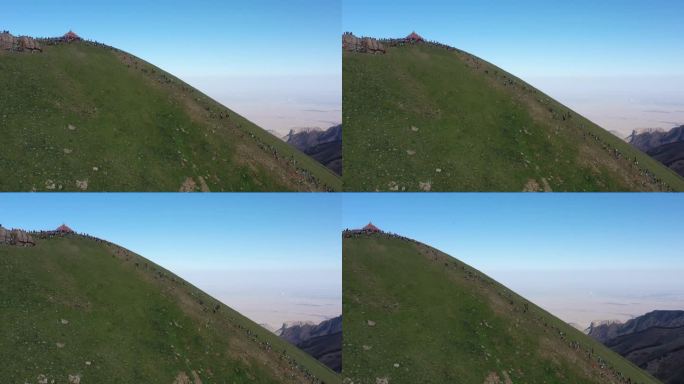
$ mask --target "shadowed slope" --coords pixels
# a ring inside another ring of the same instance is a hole
[[[0,358],[3,362],[0,371],[3,382],[14,383],[35,382],[40,375],[56,382],[66,382],[69,375],[81,377],[81,383],[171,383],[184,376],[207,383],[316,383],[318,377],[326,383],[339,383],[337,375],[307,355],[168,271],[129,251],[113,244],[76,235],[46,239],[34,234],[37,246],[28,248],[0,246],[0,338]]]
[[[339,178],[315,161],[171,75],[129,54],[109,47],[82,42],[44,46],[43,54],[0,52],[0,125],[3,130],[3,144],[0,150],[0,190],[11,191],[46,190],[130,191],[157,191],[200,190],[223,191],[336,190],[342,187]]]
[[[684,190],[684,179],[657,162],[521,80],[495,66],[465,52],[430,43],[402,44],[385,40],[385,55],[343,51],[344,189],[352,191],[392,190],[401,191],[519,191],[526,190],[583,191]]]
[[[629,383],[658,383],[653,378],[607,348],[471,267],[426,245],[406,239],[379,234],[353,235],[346,232],[343,241],[343,318],[344,324],[343,363],[343,377],[361,383],[488,383]]]

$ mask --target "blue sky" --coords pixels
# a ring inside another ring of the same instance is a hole
[[[402,37],[414,30],[428,39],[443,42],[473,53],[513,73],[525,76],[564,75],[614,76],[619,75],[684,75],[684,52],[681,48],[681,38],[684,34],[684,26],[681,22],[681,16],[684,12],[684,2],[677,0],[615,0],[595,1],[591,0],[565,1],[524,0],[516,1],[494,0],[473,1],[429,0],[420,2],[403,0],[343,0],[343,29],[357,34],[381,37]]]
[[[402,234],[433,246],[476,267],[486,269],[664,269],[684,269],[684,250],[681,246],[681,220],[684,209],[684,194],[592,194],[588,193],[566,194],[479,194],[345,194],[343,201],[343,225],[348,228],[360,227],[371,221],[385,230]]]
[[[3,226],[33,230],[54,229],[64,222],[76,231],[88,233],[126,247],[178,274],[254,320],[275,328],[286,321],[304,320],[317,322],[341,313],[341,245],[340,241],[341,199],[340,194],[271,194],[265,193],[159,194],[151,193],[105,194],[34,194],[0,194],[0,222]]]
[[[83,37],[106,43],[137,55],[178,75],[215,75],[228,73],[234,75],[264,75],[339,74],[341,68],[339,43],[340,18],[341,8],[338,0],[296,0],[285,2],[276,0],[224,1],[198,0],[194,1],[168,0],[133,1],[129,0],[103,1],[74,0],[70,1],[29,0],[18,2],[7,2],[2,5],[1,29],[8,29],[14,34],[24,34],[32,36],[59,36],[71,28]]]
[[[209,265],[213,268],[228,267],[233,268],[263,266],[275,268],[340,268],[339,228],[341,196],[336,194],[242,194],[238,193],[186,194],[141,193],[103,194],[26,194],[1,194],[0,199],[0,223],[4,226],[35,230],[54,229],[64,222],[77,232],[84,232],[112,241],[166,265],[193,266]]]

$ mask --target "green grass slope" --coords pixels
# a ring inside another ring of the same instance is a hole
[[[115,245],[75,235],[64,237],[37,240],[37,246],[30,248],[0,246],[0,360],[0,376],[3,383],[35,383],[39,377],[46,377],[48,382],[66,383],[69,376],[79,376],[81,383],[306,383],[339,383],[339,376],[309,356],[173,274],[138,255]]]
[[[122,51],[84,42],[46,46],[43,53],[0,52],[0,128],[4,137],[0,152],[0,191],[54,190],[75,191],[178,191],[183,187],[188,190],[235,191],[282,191],[337,190],[341,188],[341,179],[314,160],[166,72]]]
[[[429,44],[389,46],[386,54],[343,52],[344,188],[350,191],[396,190],[419,191],[511,191],[534,190],[574,191],[623,191],[684,190],[684,179],[623,141],[510,74],[470,54]]]
[[[343,239],[343,321],[344,333],[342,377],[357,384],[438,383],[486,384],[535,383],[581,384],[588,383],[658,383],[652,377],[602,345],[469,266],[428,246],[408,240],[377,235],[361,235]]]

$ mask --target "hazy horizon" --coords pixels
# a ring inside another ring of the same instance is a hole
[[[658,129],[669,130],[684,124],[684,76],[627,76],[607,76],[601,77],[581,76],[529,77],[525,79],[531,84],[608,131],[615,133],[621,138],[625,138],[637,129]]]
[[[493,267],[486,267],[482,271],[522,296],[566,322],[578,325],[579,329],[586,330],[592,321],[618,321],[623,322],[655,310],[684,310],[684,287],[680,282],[684,269],[657,269],[635,270],[615,268],[606,270],[596,269],[576,269],[560,270],[556,269],[498,270]]]
[[[342,119],[342,88],[340,75],[300,75],[296,76],[246,76],[242,77],[226,76],[191,76],[183,79],[224,105],[263,128],[276,133],[280,138],[292,129],[303,128],[318,128],[323,130],[340,124]]]

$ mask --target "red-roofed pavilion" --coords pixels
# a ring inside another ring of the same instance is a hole
[[[424,41],[424,39],[414,31],[415,32],[413,32],[405,38],[405,40],[415,42],[419,42]]]
[[[63,224],[57,228],[56,231],[56,232],[67,233],[74,233],[74,232],[71,228],[64,224]]]
[[[362,228],[363,231],[375,233],[380,232],[382,231],[377,227],[371,223],[369,221],[369,224],[368,224]]]
[[[79,36],[75,33],[73,31],[69,30],[62,38],[65,42],[69,42],[81,40],[80,36]]]

